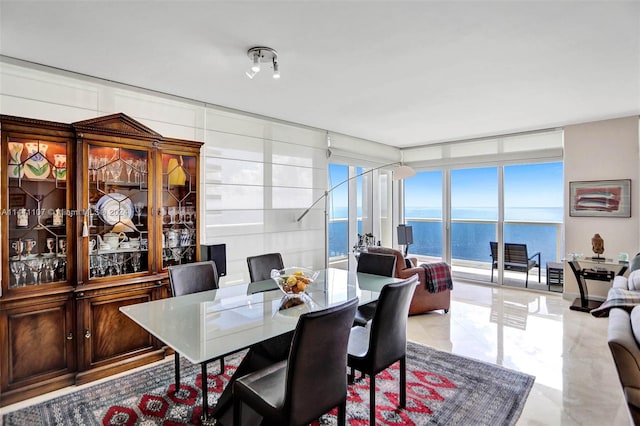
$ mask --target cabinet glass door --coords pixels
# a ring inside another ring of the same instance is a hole
[[[165,269],[169,266],[178,264],[189,263],[196,261],[197,233],[197,222],[198,218],[197,209],[197,158],[193,156],[179,155],[163,153],[161,157],[162,165],[161,173],[162,189],[160,215],[162,226],[162,268]]]
[[[8,285],[9,289],[52,284],[66,281],[69,274],[67,258],[68,248],[68,239],[67,231],[71,226],[67,194],[67,143],[24,138],[7,137],[8,217],[8,261],[9,270]]]
[[[93,279],[145,272],[149,271],[149,192],[148,188],[149,176],[148,171],[149,151],[141,149],[95,145],[89,144],[88,149],[88,168],[87,172],[88,188],[87,225],[89,237],[88,242],[89,280]]]

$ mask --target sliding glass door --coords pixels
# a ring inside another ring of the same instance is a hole
[[[498,167],[486,167],[482,168],[455,169],[450,171],[451,224],[450,229],[451,264],[456,276],[491,281],[491,260],[490,241],[497,241],[497,228],[499,207],[498,192]]]
[[[408,247],[409,254],[418,254],[426,260],[432,261],[441,260],[443,256],[443,206],[442,202],[443,176],[443,171],[425,171],[417,173],[415,177],[408,179],[404,182],[405,194],[405,224],[412,226],[413,244]]]
[[[511,286],[539,289],[548,289],[546,282],[546,266],[548,262],[556,262],[562,257],[563,249],[562,227],[563,219],[563,167],[561,162],[504,166],[504,216],[503,231],[505,243],[525,245],[527,256],[539,265],[525,271],[505,272],[503,284]]]
[[[479,281],[498,283],[501,266],[494,262],[503,244],[502,257],[507,256],[504,252],[504,243],[526,246],[528,258],[540,253],[540,257],[535,257],[537,267],[505,269],[502,283],[513,286],[546,289],[546,266],[548,262],[556,262],[563,257],[563,165],[561,161],[546,163],[524,164],[417,172],[417,177],[405,181],[405,222],[413,227],[414,243],[410,248],[410,253],[417,255],[421,261],[444,260],[451,263],[454,276]],[[496,252],[492,253],[491,242]]]

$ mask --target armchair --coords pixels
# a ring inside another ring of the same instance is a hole
[[[409,315],[419,314],[435,310],[443,309],[446,314],[450,308],[450,290],[434,293],[429,292],[426,285],[426,273],[424,268],[417,266],[417,258],[405,258],[401,251],[395,249],[377,246],[368,247],[368,252],[375,253],[392,254],[396,256],[396,268],[394,277],[406,279],[416,274],[418,275],[419,284],[416,288],[410,304]],[[407,267],[407,261],[412,265]]]

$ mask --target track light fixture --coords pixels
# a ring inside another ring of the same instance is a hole
[[[261,63],[270,63],[273,68],[273,78],[279,80],[280,76],[278,58],[278,54],[274,49],[267,47],[252,47],[247,52],[248,57],[251,59],[252,63],[251,67],[245,74],[252,80],[261,69]]]
[[[253,63],[250,70],[256,73],[260,71],[260,52],[258,51],[254,51],[252,57],[253,55],[252,61]]]

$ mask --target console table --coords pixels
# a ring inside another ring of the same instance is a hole
[[[580,297],[576,299],[570,307],[571,310],[575,310],[583,312],[588,312],[599,307],[604,302],[596,300],[589,299],[588,294],[587,280],[600,281],[611,283],[616,275],[623,275],[627,269],[627,263],[614,263],[608,260],[598,261],[588,259],[582,260],[596,265],[589,267],[582,267],[579,260],[573,260],[568,262],[576,278],[580,293]]]

